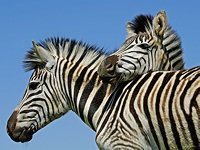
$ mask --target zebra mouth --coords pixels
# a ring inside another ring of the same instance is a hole
[[[18,142],[23,142],[21,143],[27,142],[31,140],[34,133],[34,130],[30,128],[21,128],[16,130],[10,131],[8,127],[7,130],[8,134],[13,141]]]
[[[16,125],[19,123],[17,119],[18,111],[14,111],[10,118],[9,119],[7,123],[7,132],[11,139],[16,142],[27,142],[31,140],[33,135],[37,130],[36,129],[36,125],[35,127],[32,123],[29,127],[28,124],[28,122],[23,122],[24,123],[20,126],[21,125]],[[23,121],[19,121],[21,122]]]

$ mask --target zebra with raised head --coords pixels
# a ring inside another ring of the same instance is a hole
[[[22,100],[16,108],[8,121],[7,128],[7,132],[12,139],[17,142],[25,142],[31,140],[33,134],[46,125],[71,110],[75,112],[82,120],[96,132],[96,141],[99,148],[108,150],[119,149],[180,149],[186,149],[199,148],[200,132],[199,128],[200,108],[199,94],[200,88],[200,66],[189,70],[175,71],[167,71],[163,72],[159,71],[151,72],[138,76],[132,81],[126,82],[116,85],[102,82],[97,72],[97,69],[102,61],[106,58],[106,55],[99,53],[95,48],[72,40],[64,39],[49,39],[44,42],[36,44],[33,41],[34,47],[29,51],[25,61],[26,67],[30,70],[34,70]]]
[[[175,32],[167,23],[167,16],[165,11],[160,11],[155,18],[149,15],[141,15],[137,17],[131,22],[127,22],[127,29],[128,35],[127,39],[118,51],[110,55],[104,59],[100,66],[98,70],[99,75],[104,79],[106,79],[112,82],[121,82],[129,80],[132,80],[135,76],[143,74],[147,72],[152,71],[180,70],[184,69],[184,62],[182,58],[183,54],[181,46],[181,42],[179,38]]]

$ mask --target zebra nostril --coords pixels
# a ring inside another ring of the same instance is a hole
[[[110,70],[109,69],[108,74],[112,76],[115,75],[115,70]]]
[[[112,68],[112,64],[108,64],[106,68],[108,68],[106,69]]]

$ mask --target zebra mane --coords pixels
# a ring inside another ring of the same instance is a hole
[[[70,58],[76,61],[76,59],[84,59],[84,63],[90,64],[91,63],[95,60],[102,58],[102,59],[105,57],[106,53],[104,53],[103,49],[100,49],[95,46],[94,46],[84,43],[81,41],[72,40],[67,38],[49,38],[37,43],[36,45],[40,46],[45,49],[49,54],[49,51],[51,55],[55,57],[61,57],[69,59]],[[28,51],[25,57],[25,60],[23,61],[25,70],[28,71],[33,70],[37,68],[44,68],[46,64],[45,62],[41,60],[41,59],[37,54],[34,47],[30,50]]]
[[[131,22],[133,26],[131,26],[132,30],[134,30],[135,33],[138,34],[141,32],[146,32],[147,29],[151,29],[152,28],[153,18],[154,20],[153,16],[149,15],[138,15],[140,16],[136,16]]]
[[[179,70],[184,69],[183,51],[182,50],[181,41],[179,37],[176,32],[172,29],[170,25],[167,25],[167,28],[164,33],[163,40],[163,44],[169,57],[169,59],[171,62],[172,66],[174,69],[175,70]],[[154,32],[152,31],[153,27],[153,21],[154,17],[150,15],[140,15],[134,18],[131,22],[132,24],[131,29],[137,34],[142,33],[146,33],[148,34]]]

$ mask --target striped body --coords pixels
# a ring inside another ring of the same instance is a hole
[[[153,72],[138,76],[132,81],[122,83],[117,86],[109,83],[103,83],[96,71],[102,61],[106,56],[97,52],[94,47],[89,47],[81,43],[64,39],[51,39],[39,44],[34,44],[34,48],[29,53],[25,61],[29,68],[34,70],[23,98],[8,121],[7,132],[14,141],[21,142],[25,142],[31,140],[33,134],[55,119],[59,118],[70,110],[74,111],[80,118],[96,132],[96,141],[100,149],[112,150],[115,149],[168,149],[185,149],[199,146],[199,120],[200,114],[199,109],[200,67],[194,68],[190,70],[185,70],[173,72]]]
[[[110,146],[110,149],[151,149],[155,150],[156,149],[199,149],[200,132],[199,128],[200,122],[199,118],[200,116],[200,94],[200,67],[199,67],[187,70],[172,72],[156,72],[148,73],[136,78],[135,80],[118,86],[117,90],[115,91],[116,97],[113,98],[113,104],[105,115],[106,120],[102,120],[103,124],[100,123],[101,126],[97,132],[97,140],[101,141],[102,145]]]

